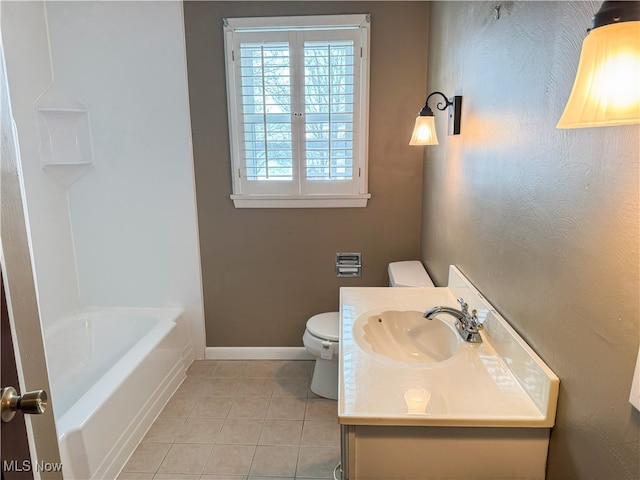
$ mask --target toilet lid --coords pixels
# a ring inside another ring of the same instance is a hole
[[[331,341],[339,341],[339,312],[328,312],[326,313],[316,314],[307,321],[306,329],[312,334],[317,337]]]

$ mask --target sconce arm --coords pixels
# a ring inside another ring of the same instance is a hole
[[[443,93],[439,91],[435,91],[428,95],[424,106],[418,115],[421,116],[433,116],[433,112],[428,105],[430,98],[436,94],[441,96],[444,101],[440,101],[435,105],[440,111],[444,111],[448,106],[453,105],[453,102],[449,101],[447,97]]]

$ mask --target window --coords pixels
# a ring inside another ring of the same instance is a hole
[[[341,15],[337,16],[273,17],[224,19],[229,124],[233,182],[232,198],[236,207],[246,208],[283,207],[365,207],[370,196],[367,192],[368,101],[368,65],[369,23],[367,15]]]

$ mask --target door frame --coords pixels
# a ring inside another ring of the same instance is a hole
[[[19,382],[19,390],[23,392],[42,389],[49,393],[50,389],[32,260],[24,200],[24,186],[22,182],[17,134],[11,111],[9,91],[1,30],[0,31],[0,106],[1,110],[0,127],[1,136],[0,147],[0,260],[3,275],[10,327],[12,332]],[[34,478],[51,479],[63,479],[62,472],[55,472],[38,469],[37,465],[48,465],[61,464],[53,408],[50,402],[44,414],[25,417]],[[0,21],[2,13],[0,2]]]

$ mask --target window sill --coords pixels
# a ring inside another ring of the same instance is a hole
[[[304,196],[280,195],[237,195],[233,194],[229,196],[233,200],[235,208],[359,208],[366,207],[371,194],[347,195],[308,195]]]

